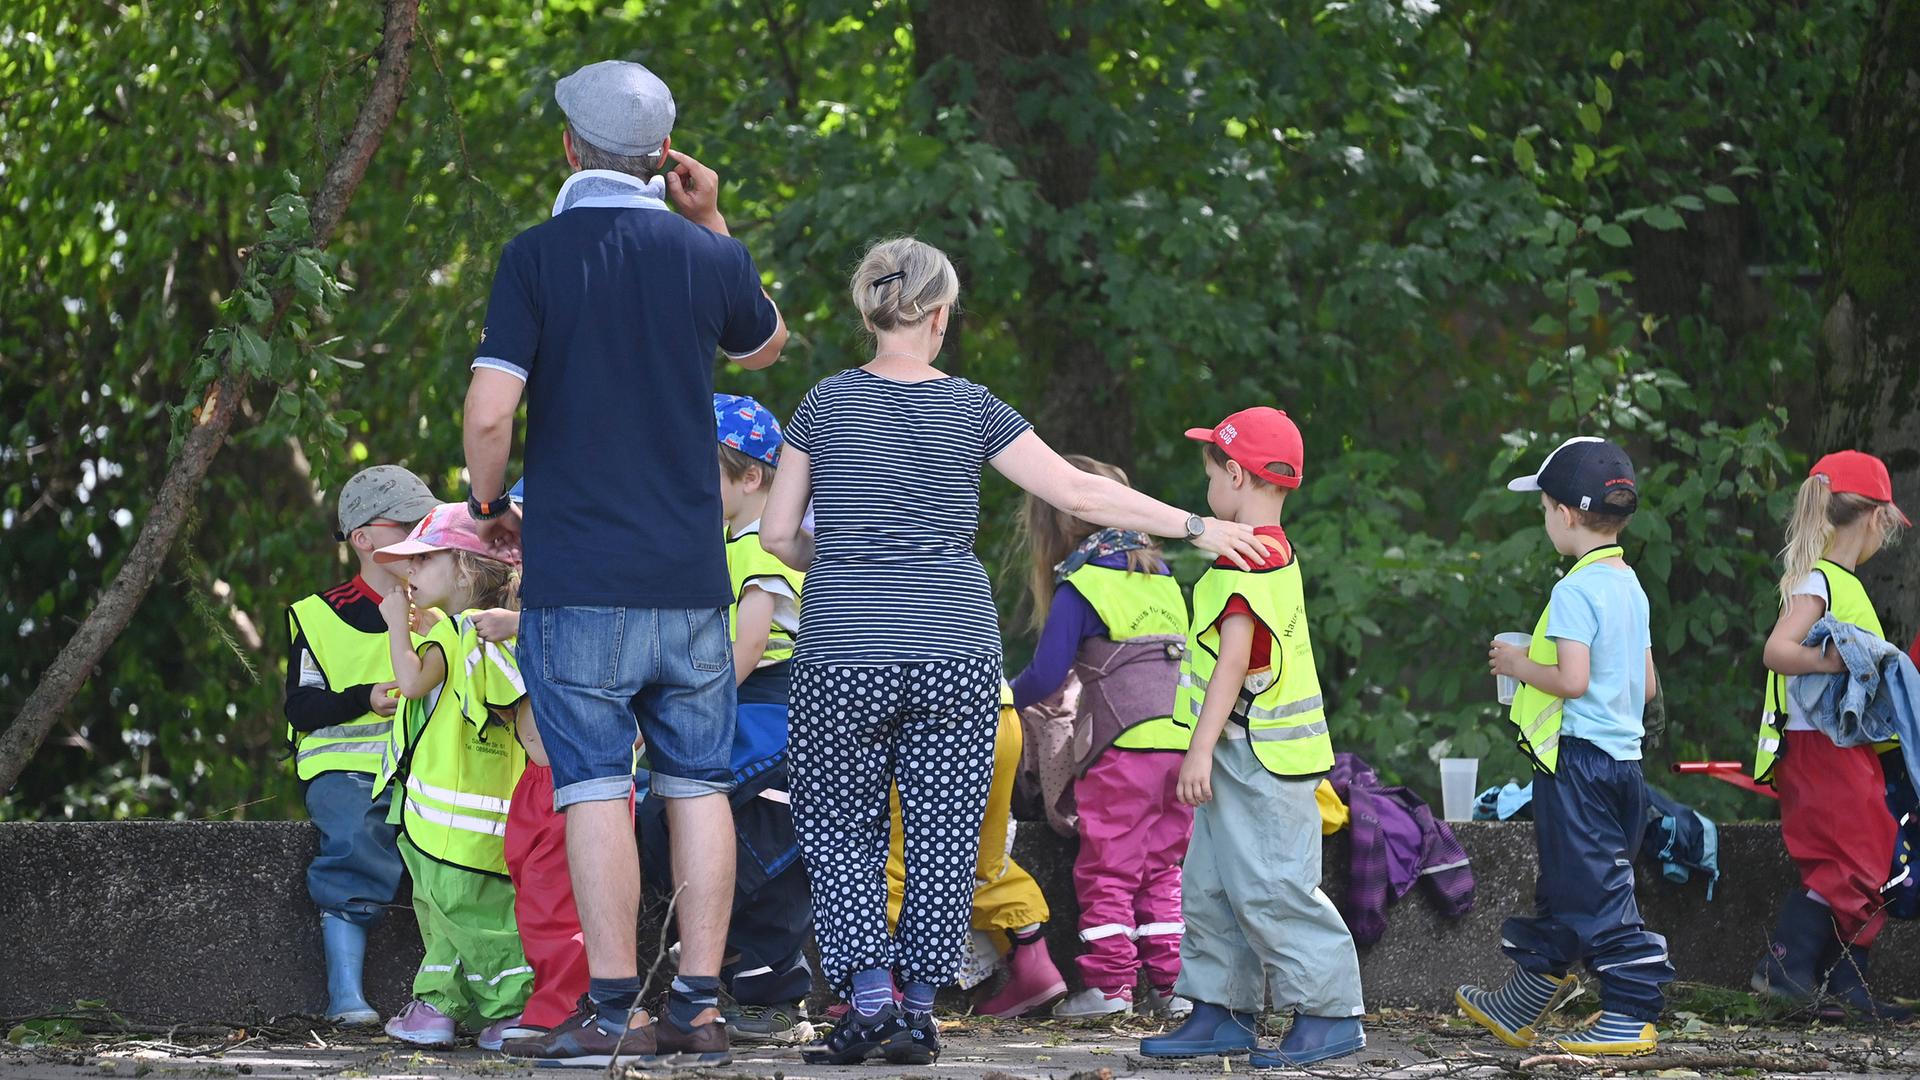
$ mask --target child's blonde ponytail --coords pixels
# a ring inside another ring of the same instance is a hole
[[[1796,496],[1794,508],[1786,528],[1786,542],[1781,552],[1784,570],[1779,586],[1783,611],[1790,606],[1793,591],[1812,571],[1816,562],[1825,555],[1834,532],[1829,513],[1832,494],[1827,479],[1816,475],[1804,479]]]
[[[1890,504],[1853,492],[1833,493],[1824,476],[1812,475],[1803,482],[1797,494],[1794,509],[1786,529],[1786,543],[1781,552],[1785,570],[1779,585],[1783,611],[1791,605],[1792,592],[1813,571],[1815,563],[1826,555],[1836,532]],[[1898,537],[1899,527],[1893,514],[1885,515],[1883,542],[1891,542]]]

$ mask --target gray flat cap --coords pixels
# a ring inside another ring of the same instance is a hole
[[[586,65],[558,81],[554,96],[577,135],[605,151],[625,156],[651,156],[659,151],[670,134],[677,113],[670,89],[644,65],[625,61],[604,61]]]
[[[342,486],[339,496],[337,539],[345,540],[348,533],[377,519],[383,519],[412,526],[440,503],[430,489],[417,475],[397,465],[380,465],[368,468],[356,474]]]

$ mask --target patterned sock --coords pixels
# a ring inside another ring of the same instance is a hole
[[[638,998],[644,987],[644,980],[637,975],[629,977],[614,979],[589,978],[588,997],[596,1012],[604,1016],[613,1013],[618,1013],[619,1026],[625,1027],[626,1015],[634,1008]]]
[[[679,975],[674,978],[670,986],[666,1011],[668,1019],[684,1032],[692,1030],[700,1013],[710,1008],[717,1008],[720,982],[717,977]]]
[[[854,973],[852,980],[852,997],[851,1004],[855,1012],[864,1017],[872,1017],[893,1001],[893,983],[891,973],[883,969],[869,969]]]
[[[916,1015],[930,1014],[933,1008],[937,988],[932,984],[910,981],[905,984],[903,1005],[906,1012]]]

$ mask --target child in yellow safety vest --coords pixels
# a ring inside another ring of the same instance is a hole
[[[1494,640],[1489,647],[1489,668],[1520,683],[1509,712],[1522,750],[1534,761],[1533,808],[1539,865],[1532,915],[1511,917],[1502,925],[1501,948],[1516,966],[1504,986],[1491,990],[1462,985],[1455,1000],[1466,1014],[1510,1046],[1532,1046],[1539,1026],[1578,981],[1570,969],[1584,962],[1600,982],[1600,1014],[1584,1031],[1557,1040],[1561,1049],[1578,1054],[1632,1054],[1653,1051],[1666,985],[1674,976],[1665,938],[1646,929],[1635,900],[1633,867],[1645,830],[1648,797],[1640,763],[1645,705],[1657,695],[1647,599],[1618,539],[1639,504],[1632,463],[1622,448],[1597,437],[1576,437],[1555,448],[1535,474],[1509,482],[1512,491],[1537,493],[1548,537],[1558,553],[1576,561],[1556,585],[1526,648]]]
[[[1776,930],[1752,977],[1754,989],[1799,1003],[1824,992],[1848,1010],[1880,1020],[1906,1020],[1913,1013],[1902,1005],[1873,999],[1866,983],[1869,951],[1887,920],[1883,892],[1896,852],[1897,826],[1890,802],[1889,770],[1906,771],[1897,748],[1879,754],[1873,745],[1837,746],[1807,715],[1801,715],[1787,689],[1789,679],[1846,673],[1839,651],[1810,648],[1803,641],[1824,615],[1885,638],[1875,607],[1855,571],[1909,522],[1894,502],[1886,464],[1869,454],[1847,449],[1820,458],[1800,486],[1783,553],[1785,572],[1779,585],[1783,608],[1763,650],[1768,675],[1755,764],[1755,780],[1772,783],[1779,793],[1782,837],[1802,880],[1784,899]]]
[[[1193,1004],[1187,1022],[1171,1033],[1141,1040],[1146,1056],[1170,1057],[1251,1052],[1251,1066],[1294,1068],[1351,1054],[1366,1046],[1356,945],[1337,909],[1321,889],[1321,820],[1316,791],[1334,761],[1307,623],[1299,564],[1280,524],[1287,497],[1301,483],[1304,453],[1301,433],[1284,411],[1257,406],[1232,414],[1214,428],[1190,429],[1188,437],[1205,443],[1209,503],[1217,517],[1253,526],[1268,556],[1247,570],[1219,561],[1197,583],[1173,716],[1194,730],[1177,779],[1178,797],[1196,810],[1183,881],[1184,930],[1176,992]],[[1275,1009],[1294,1012],[1292,1024],[1276,1050],[1255,1049],[1256,1019],[1270,993]]]
[[[395,677],[405,702],[380,783],[396,785],[393,816],[401,828],[400,850],[413,881],[413,901],[425,952],[414,980],[415,1000],[385,1026],[388,1035],[417,1046],[452,1046],[458,1023],[477,1031],[481,1048],[498,1049],[503,1040],[536,1034],[519,1023],[533,980],[518,933],[503,841],[514,792],[528,759],[514,730],[527,698],[510,643],[482,642],[473,619],[482,609],[515,606],[518,552],[497,551],[480,539],[465,504],[438,505],[405,540],[377,552],[383,563],[406,561],[406,587],[383,600]],[[435,608],[459,613],[447,618],[427,611]],[[425,632],[416,649],[412,631]]]
[[[1188,619],[1187,601],[1153,540],[1144,534],[1096,527],[1029,495],[1024,520],[1033,567],[1030,587],[1039,639],[1032,664],[1011,683],[1015,705],[1026,710],[1052,697],[1077,673],[1081,687],[1065,754],[1071,754],[1072,796],[1078,844],[1074,878],[1083,953],[1077,958],[1083,989],[1053,1006],[1054,1016],[1081,1018],[1130,1012],[1143,967],[1146,973],[1146,1012],[1183,1017],[1192,1006],[1173,992],[1180,969],[1182,863],[1191,837],[1194,809],[1179,800],[1175,784],[1193,728],[1173,716]],[[1065,458],[1081,470],[1127,483],[1122,469],[1078,455]]]
[[[337,539],[350,545],[360,569],[352,580],[294,602],[287,613],[290,647],[284,711],[304,803],[319,834],[319,853],[307,872],[308,889],[319,911],[329,984],[326,1018],[342,1026],[373,1025],[380,1017],[364,996],[362,976],[368,929],[394,900],[404,870],[393,825],[387,822],[390,796],[372,796],[398,702],[380,600],[400,587],[400,580],[372,557],[376,548],[400,539],[439,502],[419,477],[396,465],[379,465],[358,472],[339,490]]]

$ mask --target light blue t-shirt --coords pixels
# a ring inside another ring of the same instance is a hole
[[[1597,563],[1563,579],[1551,589],[1547,636],[1588,646],[1592,658],[1587,694],[1564,702],[1561,734],[1590,741],[1617,760],[1640,760],[1646,689],[1646,654],[1651,645],[1649,603],[1634,573],[1630,570]]]

